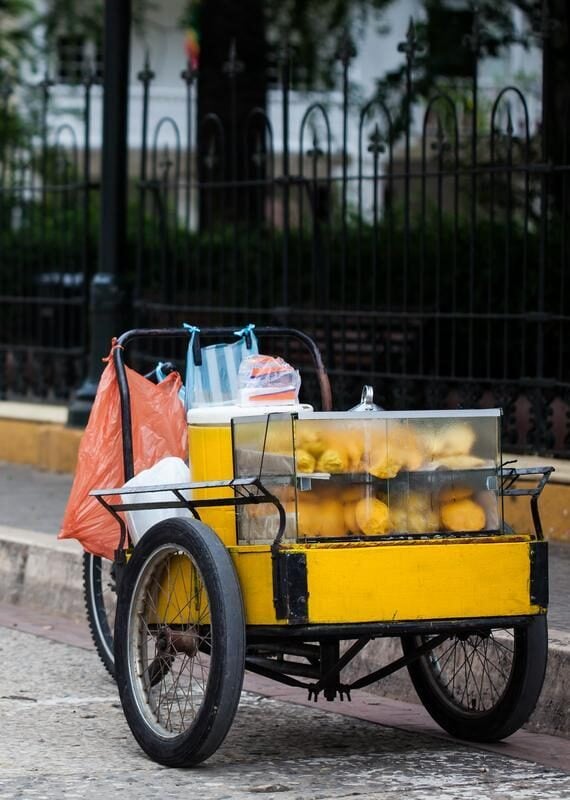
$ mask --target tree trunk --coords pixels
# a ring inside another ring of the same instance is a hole
[[[568,164],[568,125],[570,118],[570,4],[565,0],[549,0],[548,7],[552,28],[544,41],[543,116],[544,153],[546,159],[555,165]]]
[[[207,0],[201,4],[200,19],[200,59],[198,79],[198,138],[199,174],[201,182],[224,182],[219,188],[202,188],[200,192],[200,228],[205,228],[220,224],[243,221],[250,217],[253,209],[259,206],[250,196],[256,191],[234,185],[245,180],[263,178],[263,158],[254,158],[256,149],[263,151],[264,132],[257,122],[257,136],[248,124],[248,116],[254,107],[265,109],[266,93],[266,53],[265,26],[262,0]]]

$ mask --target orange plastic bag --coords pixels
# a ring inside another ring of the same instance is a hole
[[[120,526],[113,516],[88,492],[97,488],[120,488],[124,483],[121,416],[119,390],[114,363],[110,354],[102,375],[86,429],[81,440],[75,477],[58,538],[77,538],[87,552],[112,560],[119,542]],[[177,456],[187,460],[187,429],[184,410],[178,394],[182,384],[179,374],[173,372],[158,384],[152,383],[141,375],[126,367],[130,395],[133,436],[133,449],[135,474],[154,465],[158,461],[167,456]]]

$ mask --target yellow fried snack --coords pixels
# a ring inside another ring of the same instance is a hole
[[[362,428],[352,427],[348,429],[337,430],[331,438],[330,443],[331,447],[342,449],[346,453],[348,464],[347,471],[352,472],[357,472],[362,471],[362,462],[364,450],[364,436]]]
[[[363,462],[366,470],[375,477],[383,479],[389,479],[395,477],[404,466],[404,463],[416,463],[407,449],[411,440],[403,426],[393,424],[387,432],[383,424],[370,430],[366,441],[367,449]]]
[[[330,448],[323,452],[318,461],[317,466],[317,471],[328,473],[340,473],[348,471],[348,457],[345,450],[341,448],[336,449]]]
[[[430,461],[435,458],[438,452],[439,442],[439,437],[437,432],[433,426],[423,426],[417,431],[419,446],[424,453],[426,461]]]
[[[337,500],[325,500],[318,505],[317,510],[319,517],[319,523],[320,535],[326,537],[342,537],[346,535],[347,529],[345,524],[344,511],[343,505]]]
[[[355,439],[348,439],[346,443],[346,450],[349,462],[349,472],[358,472],[362,471],[363,442],[357,438]]]
[[[345,503],[343,508],[344,512],[344,520],[347,531],[356,534],[360,533],[360,529],[356,520],[356,507],[357,501],[350,501]]]
[[[439,457],[465,455],[469,453],[475,441],[475,434],[472,428],[468,423],[462,422],[457,422],[444,426],[438,433],[436,448],[433,454],[435,457]]]
[[[477,493],[474,499],[485,511],[486,521],[486,528],[489,530],[494,530],[500,527],[499,502],[497,495],[491,490],[485,490]]]
[[[296,454],[296,463],[297,471],[303,473],[314,473],[316,464],[315,459],[310,453],[303,449],[297,449]]]
[[[366,535],[377,535],[387,533],[389,526],[389,510],[387,505],[376,498],[364,498],[356,503],[355,513],[356,521],[361,532]]]
[[[411,510],[405,507],[398,506],[390,509],[390,528],[393,532],[412,533],[431,533],[440,530],[440,520],[439,515],[436,510],[428,508],[421,510]]]
[[[327,437],[324,432],[313,425],[298,421],[296,431],[296,438],[299,446],[311,454],[317,460],[327,447]]]
[[[298,532],[300,537],[311,537],[318,536],[320,532],[319,523],[319,505],[301,498],[297,502],[297,512]]]
[[[373,461],[368,468],[368,472],[375,477],[382,479],[389,479],[395,477],[402,467],[402,462],[394,458],[385,457],[377,461]]]
[[[415,432],[414,428],[408,425],[399,425],[390,427],[388,435],[387,447],[388,453],[393,460],[401,461],[403,468],[412,471],[418,470],[425,460],[425,452],[423,447]]]
[[[431,494],[426,492],[414,491],[410,491],[400,496],[400,498],[396,504],[411,511],[417,511],[421,512],[431,510],[433,504]]]
[[[443,526],[446,530],[453,531],[478,531],[485,528],[486,518],[484,509],[474,501],[468,498],[452,502],[442,504],[440,512]]]
[[[452,502],[468,498],[473,495],[473,490],[471,487],[463,485],[451,485],[446,487],[441,490],[439,496],[440,503],[445,503]]]
[[[362,485],[352,485],[341,489],[339,496],[341,501],[345,503],[355,502],[361,499],[365,496],[367,491],[366,486]]]
[[[410,471],[418,471],[426,459],[424,452],[418,447],[411,447],[400,452],[404,468]]]

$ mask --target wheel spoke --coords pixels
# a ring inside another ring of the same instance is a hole
[[[209,675],[210,655],[205,656],[204,649],[211,653],[212,647],[209,602],[200,572],[190,556],[181,550],[169,550],[144,570],[133,621],[137,629],[135,656],[138,665],[136,670],[142,695],[145,699],[146,714],[151,726],[163,734],[176,735],[184,732],[193,724],[206,694]]]
[[[430,652],[424,659],[424,663],[429,666],[431,679],[450,703],[466,713],[479,714],[485,712],[497,704],[508,686],[514,657],[514,637],[510,631],[499,631],[500,634],[510,634],[511,641],[504,642],[497,638],[494,631],[458,636],[454,636]]]

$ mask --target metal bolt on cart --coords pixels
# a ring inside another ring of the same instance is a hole
[[[329,384],[317,346],[302,331],[259,327],[259,337],[287,337],[309,352],[321,392],[321,412],[302,405],[277,409],[225,406],[192,409],[187,413],[192,480],[172,485],[100,488],[93,493],[120,525],[121,532],[111,582],[117,593],[114,637],[106,613],[101,560],[86,555],[86,587],[94,634],[108,667],[115,670],[125,716],[139,745],[154,761],[171,766],[192,766],[211,756],[225,739],[237,709],[245,669],[297,688],[315,699],[350,699],[352,692],[405,667],[426,710],[451,735],[474,741],[496,741],[511,735],[530,717],[541,691],[547,659],[547,547],[540,524],[537,500],[553,468],[517,469],[501,462],[501,409],[402,412],[378,410],[368,390],[361,406],[348,412],[333,412]],[[122,335],[113,353],[120,387],[125,480],[133,477],[132,424],[124,365],[125,349],[133,340],[188,337],[188,329],[133,330]],[[372,639],[400,637],[403,656],[356,680],[343,679],[343,670]],[[535,530],[515,533],[504,523],[503,498],[509,495],[529,495]],[[151,526],[135,543],[124,512],[171,509],[174,514]],[[200,335],[223,339],[232,329],[206,329]],[[173,515],[187,508],[187,518]]]

